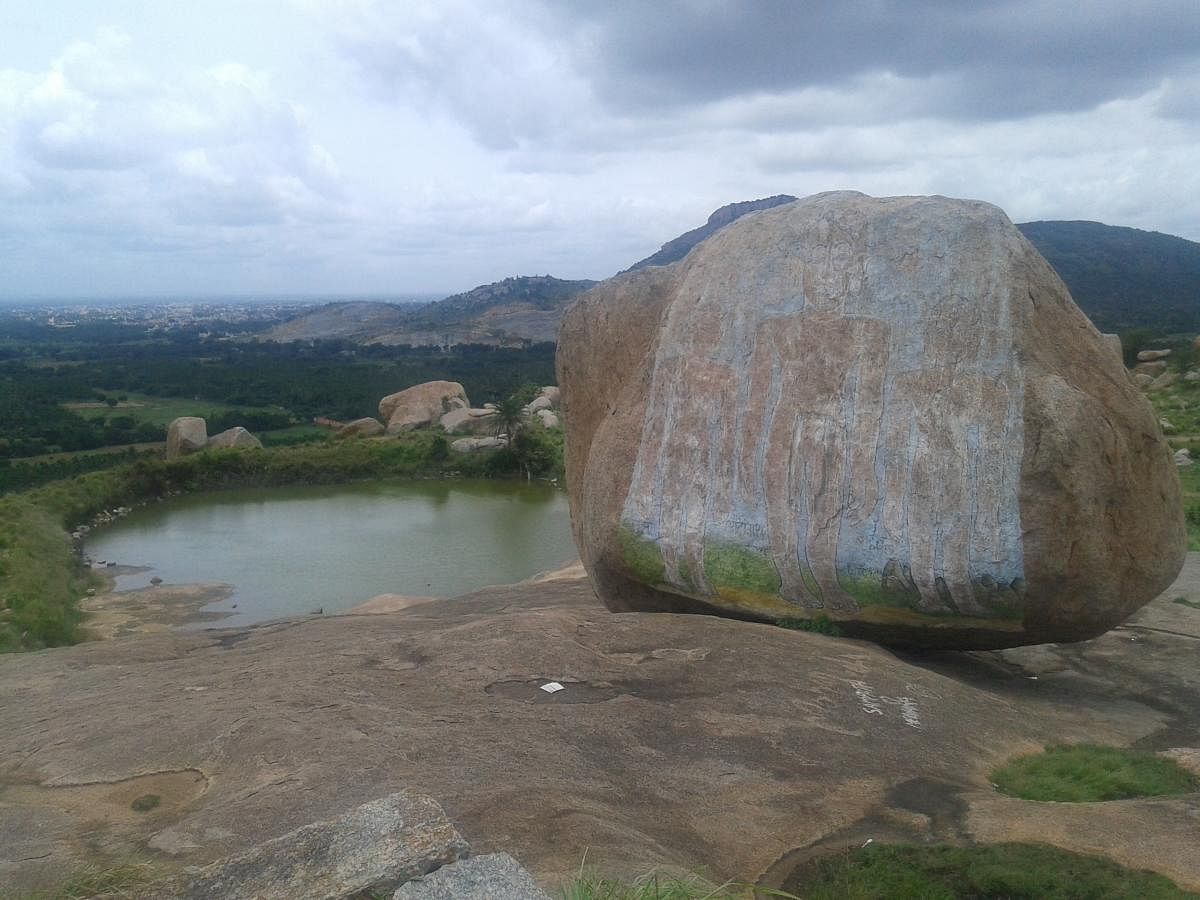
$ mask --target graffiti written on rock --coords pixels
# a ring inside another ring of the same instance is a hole
[[[886,709],[890,707],[895,708],[905,725],[915,728],[921,728],[919,709],[915,700],[908,696],[893,697],[879,696],[871,685],[858,680],[849,682],[864,713],[882,717],[887,715]]]

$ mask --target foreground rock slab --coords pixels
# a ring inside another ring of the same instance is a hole
[[[605,611],[578,570],[381,615],[326,616],[240,628],[137,636],[30,654],[0,656],[0,882],[14,892],[50,887],[81,867],[145,856],[167,871],[204,866],[400,790],[433,797],[476,853],[511,852],[551,893],[586,861],[605,872],[635,877],[658,865],[748,881],[785,864],[796,848],[893,834],[907,840],[1037,839],[1162,872],[1191,890],[1200,890],[1200,857],[1194,852],[1200,795],[1078,806],[998,800],[987,776],[997,764],[1050,743],[1088,741],[1186,755],[1200,752],[1200,610],[1174,599],[1200,604],[1200,555],[1191,554],[1181,580],[1127,623],[1091,642],[985,652],[898,656],[872,644],[709,616],[614,614]],[[550,680],[565,686],[553,695],[539,689]]]
[[[601,597],[613,610],[698,611],[771,620],[828,617],[852,634],[888,643],[925,647],[983,648],[1091,638],[1118,623],[1165,588],[1180,570],[1186,545],[1179,481],[1154,415],[1106,341],[1074,304],[1060,279],[1000,210],[988,204],[935,197],[874,198],[840,191],[743,216],[673,265],[616,277],[585,294],[567,313],[559,336],[558,371],[569,428],[566,463],[577,546]]]
[[[396,890],[392,900],[551,900],[550,896],[540,889],[529,873],[508,854],[498,853],[472,857],[444,867],[406,883]]]
[[[409,792],[399,792],[361,806],[333,820],[314,823],[270,841],[232,859],[222,861],[174,885],[154,888],[151,895],[177,897],[181,900],[227,900],[234,897],[256,900],[345,900],[367,892],[386,893],[412,879],[466,856],[469,848],[435,801]]]

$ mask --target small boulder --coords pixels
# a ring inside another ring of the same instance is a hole
[[[536,414],[542,425],[547,428],[557,428],[559,425],[559,417],[550,409],[539,409]]]
[[[1153,380],[1146,390],[1153,391],[1160,390],[1169,387],[1174,384],[1179,380],[1178,374],[1174,372],[1164,372]]]
[[[1139,373],[1133,375],[1133,383],[1140,389],[1147,390],[1154,380],[1153,376]]]
[[[561,392],[558,386],[551,385],[542,387],[539,396],[544,397],[550,400],[551,408],[556,409],[560,408],[561,398]]]
[[[395,434],[437,422],[445,414],[453,409],[469,406],[463,387],[460,383],[445,381],[433,381],[420,384],[387,396],[380,401],[379,410],[388,434]]]
[[[1150,362],[1162,360],[1171,355],[1172,351],[1169,349],[1153,349],[1140,351],[1137,355],[1138,362]]]
[[[543,395],[540,395],[524,407],[525,411],[529,414],[532,415],[542,410],[547,410],[551,408],[552,404],[551,399]]]
[[[1165,434],[1173,433],[1175,429],[1174,425],[1168,420],[1160,417],[1159,422],[1160,427]]]
[[[1193,465],[1194,461],[1191,456],[1189,448],[1182,448],[1174,452],[1174,462],[1177,467],[1187,467]]]
[[[1131,370],[1136,374],[1145,374],[1155,378],[1167,370],[1167,363],[1160,361],[1148,361],[1146,362],[1140,362]]]
[[[207,446],[210,449],[238,448],[243,449],[262,449],[262,444],[260,440],[245,428],[240,426],[235,426],[220,433],[208,439]]]
[[[206,419],[199,417],[189,417],[175,418],[168,427],[166,446],[166,459],[172,459],[204,450],[208,442]]]
[[[336,433],[336,437],[340,438],[363,437],[373,437],[384,433],[385,429],[383,424],[374,418],[370,417],[364,417],[352,421],[340,427]]]
[[[1182,380],[1189,382],[1200,380],[1200,371],[1194,370],[1195,369],[1187,371],[1182,377]]]
[[[489,437],[480,437],[462,438],[451,442],[451,449],[456,452],[473,452],[481,450],[494,449],[506,446],[508,440],[503,436],[493,436]]]
[[[443,430],[452,434],[491,434],[495,429],[496,414],[491,410],[485,409],[456,408],[443,415],[439,421]]]

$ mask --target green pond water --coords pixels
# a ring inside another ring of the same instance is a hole
[[[117,591],[142,587],[155,575],[168,584],[223,582],[234,586],[234,595],[205,609],[230,614],[219,625],[242,625],[324,609],[327,614],[346,609],[379,594],[455,596],[486,585],[515,582],[573,559],[577,555],[572,541],[566,495],[553,487],[493,481],[420,481],[354,485],[241,490],[175,498],[143,508],[90,535],[83,549],[92,559],[148,568],[143,572],[117,578]]]

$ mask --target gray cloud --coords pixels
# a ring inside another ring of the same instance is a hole
[[[941,78],[948,85],[930,113],[965,119],[986,119],[1085,109],[1109,99],[1134,95],[1151,88],[1180,62],[1200,55],[1200,6],[1190,0],[1152,0],[1140,4],[1107,0],[1075,6],[1047,0],[1010,0],[980,5],[952,0],[835,0],[798,4],[767,0],[695,0],[668,4],[615,0],[604,4],[570,2],[559,20],[560,27],[575,27],[590,47],[585,69],[607,103],[620,110],[668,107],[758,93],[778,94],[806,87],[836,87],[866,75],[889,73],[907,79]]]

